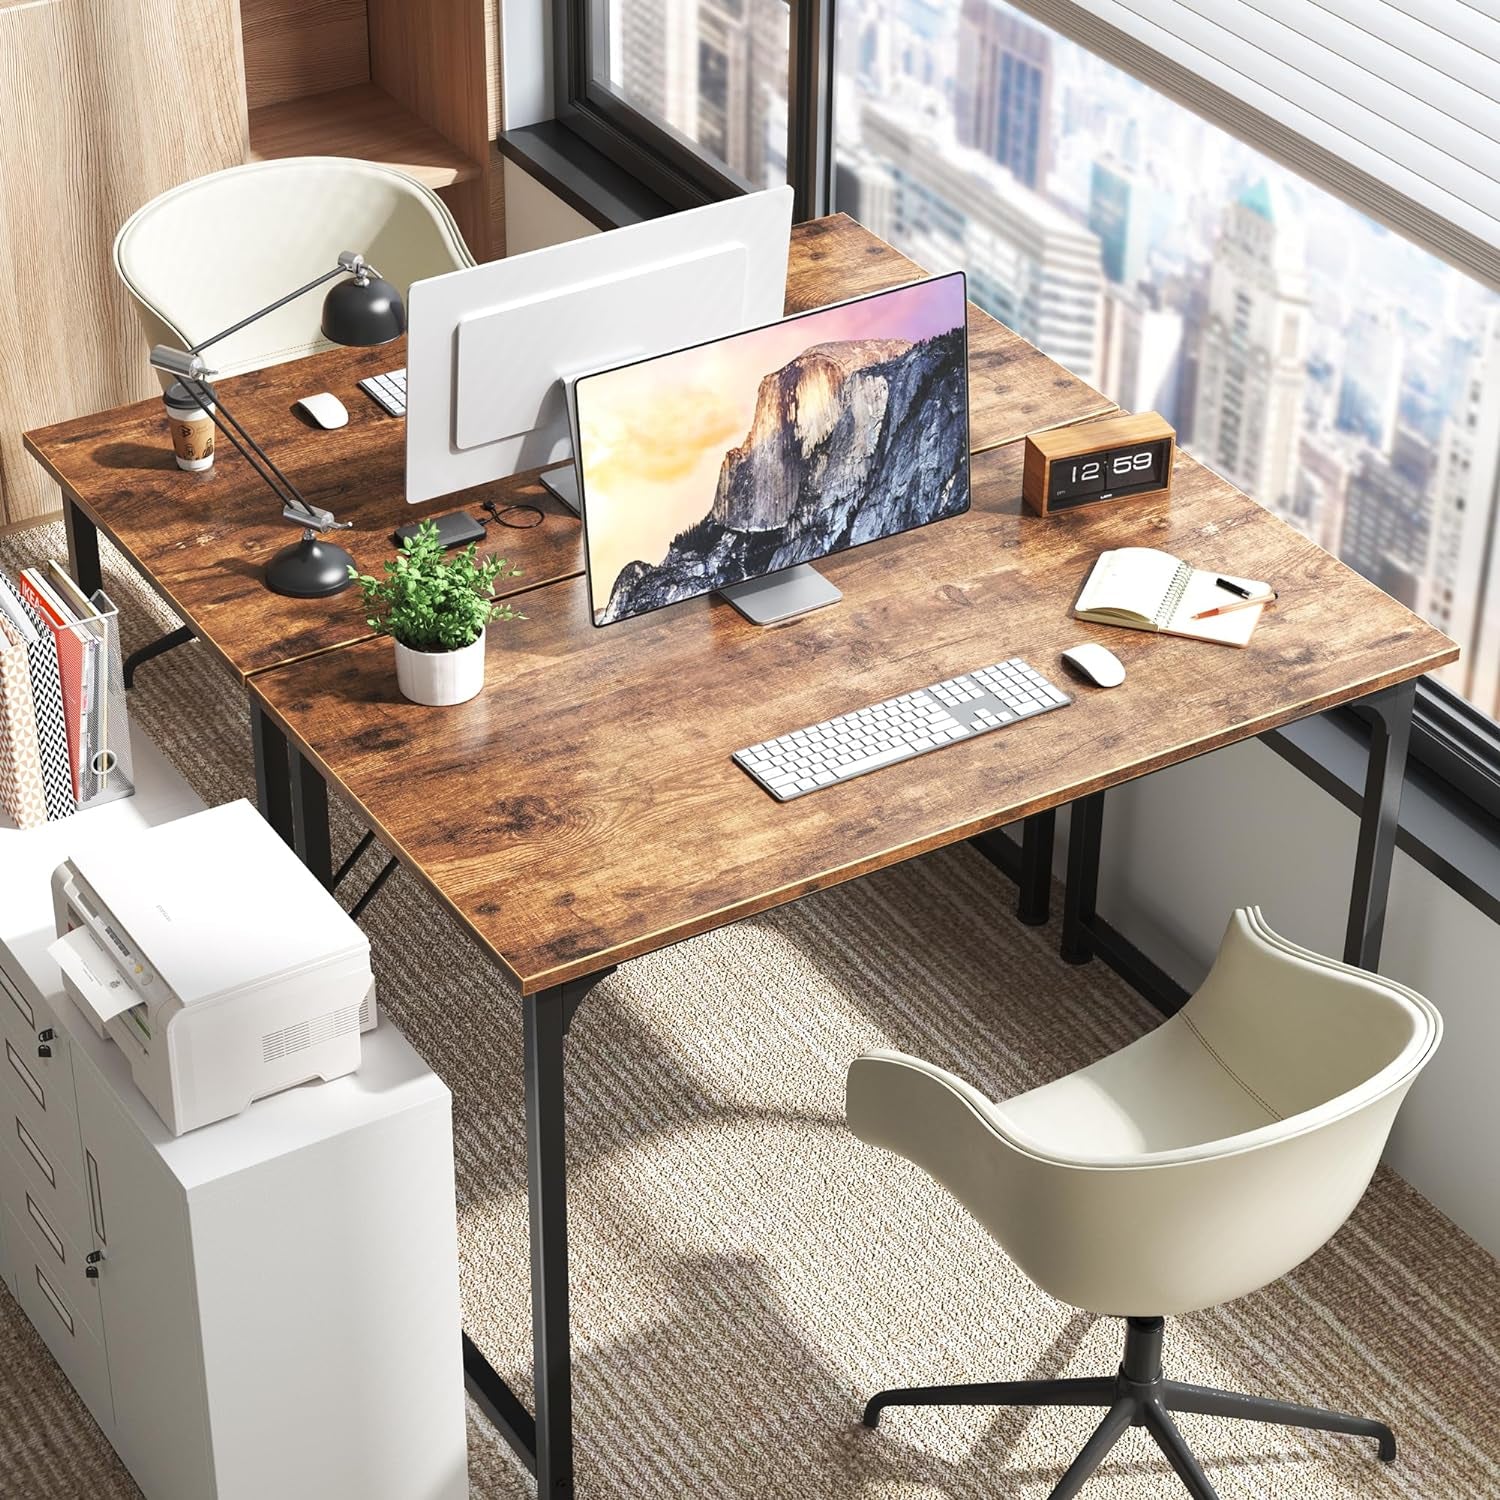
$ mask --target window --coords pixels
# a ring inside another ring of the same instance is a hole
[[[684,206],[787,181],[787,95],[789,56],[789,12],[787,0],[556,0],[558,119],[674,205]]]
[[[1128,409],[1160,409],[1188,448],[1347,563],[1455,636],[1463,656],[1440,676],[1451,700],[1466,704],[1466,728],[1500,716],[1500,298],[1117,69],[997,0],[962,0],[955,5],[842,0],[837,31],[836,203],[928,267],[966,266],[974,299]],[[1071,296],[1087,284],[1088,321],[1048,319],[1045,308],[1065,277]],[[1027,283],[1043,288],[1037,304],[1016,306],[990,289]]]

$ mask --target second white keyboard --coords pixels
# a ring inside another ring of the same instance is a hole
[[[881,768],[1073,703],[1072,699],[1018,656],[734,752],[733,759],[778,800],[786,801]]]

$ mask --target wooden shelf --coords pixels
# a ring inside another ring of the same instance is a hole
[[[360,84],[256,108],[249,111],[249,161],[268,160],[304,155],[344,156],[395,167],[436,190],[480,177],[481,166],[374,83]]]

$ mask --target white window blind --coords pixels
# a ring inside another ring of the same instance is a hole
[[[1481,280],[1500,290],[1500,0],[1011,0],[1020,8]]]

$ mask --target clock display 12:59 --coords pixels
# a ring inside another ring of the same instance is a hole
[[[1051,500],[1054,506],[1119,496],[1162,487],[1165,481],[1166,443],[1161,440],[1054,460],[1050,468]]]

